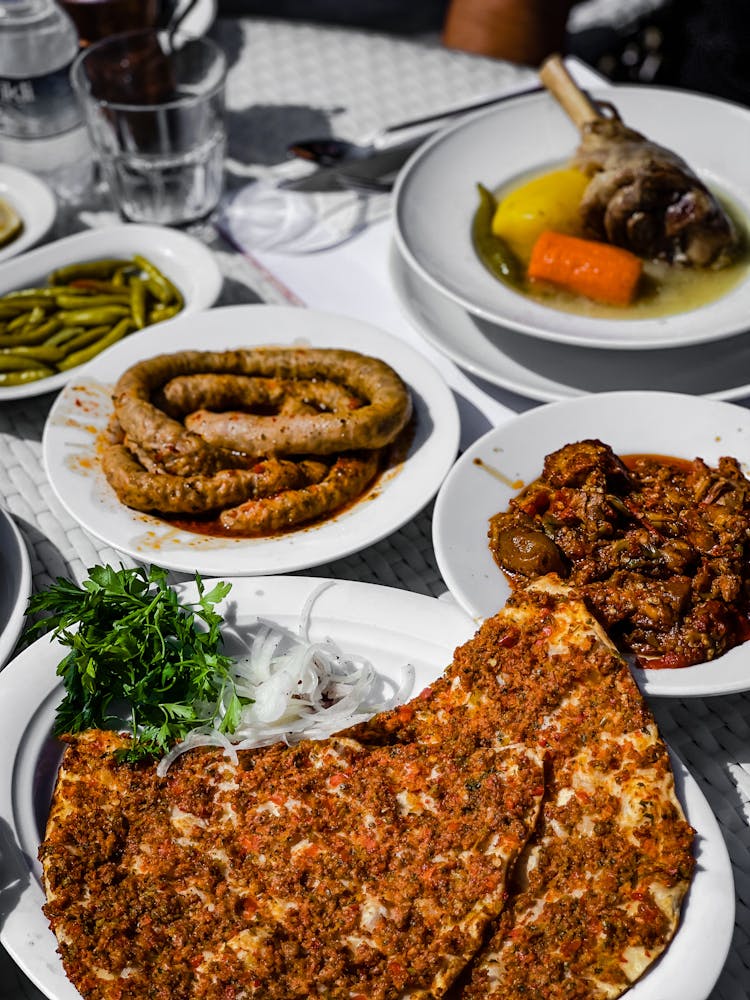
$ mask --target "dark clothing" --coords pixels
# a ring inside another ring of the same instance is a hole
[[[439,32],[442,26],[449,0],[219,0],[219,15],[239,16],[243,15],[306,21],[328,24],[342,25],[391,33],[412,34]]]
[[[566,50],[582,59],[616,82],[639,82],[680,88],[720,97],[750,106],[750,0],[668,0],[619,31],[602,26],[567,36]]]
[[[671,4],[670,35],[665,37],[664,61],[661,79],[666,83],[727,98],[750,106],[750,0],[712,0],[704,3],[697,0],[680,0]]]

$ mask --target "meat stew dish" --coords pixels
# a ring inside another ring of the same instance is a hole
[[[683,667],[712,660],[750,637],[750,576],[748,560],[750,549],[750,483],[734,457],[722,457],[714,469],[699,458],[688,461],[667,456],[643,455],[617,456],[609,445],[594,439],[568,444],[545,457],[542,475],[511,500],[508,509],[490,518],[489,543],[493,557],[514,588],[552,572],[573,585],[622,651],[633,654],[638,664],[652,668]]]
[[[600,317],[645,318],[683,312],[720,298],[747,273],[747,238],[740,211],[728,204],[728,198],[712,190],[679,155],[626,125],[612,104],[595,104],[577,86],[558,57],[553,57],[539,70],[542,81],[580,131],[580,144],[567,163],[559,167],[542,169],[538,176],[517,177],[501,189],[493,190],[479,184],[480,202],[473,220],[472,235],[476,253],[490,272],[536,300],[559,309]]]
[[[738,233],[737,250],[731,261],[723,267],[688,268],[657,259],[639,259],[640,273],[632,298],[622,304],[593,298],[548,280],[529,279],[528,268],[533,244],[546,228],[548,220],[553,220],[554,232],[579,237],[586,235],[577,215],[578,203],[568,201],[573,186],[562,177],[580,172],[558,166],[520,178],[493,191],[480,185],[477,208],[472,223],[472,240],[477,256],[491,274],[517,291],[546,306],[570,313],[607,319],[646,319],[682,313],[704,306],[726,295],[747,276],[750,262],[745,226],[738,210],[724,198],[719,196]],[[496,234],[493,220],[501,219],[503,237]],[[549,192],[547,198],[538,194],[543,187]],[[588,248],[596,244],[587,239]]]

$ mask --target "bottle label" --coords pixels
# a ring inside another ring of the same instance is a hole
[[[69,131],[81,122],[81,113],[69,79],[69,65],[51,73],[39,76],[19,79],[0,77],[0,133],[10,137],[28,139],[48,137]]]

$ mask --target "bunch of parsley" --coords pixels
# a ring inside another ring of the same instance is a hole
[[[177,592],[168,584],[166,571],[156,567],[115,569],[108,565],[92,567],[82,586],[60,577],[47,590],[31,596],[28,608],[30,615],[44,615],[27,629],[27,639],[47,631],[70,650],[58,665],[57,672],[63,679],[66,694],[56,713],[54,733],[75,733],[90,728],[122,728],[126,718],[133,737],[132,748],[119,756],[130,762],[162,754],[194,728],[209,724],[228,734],[236,729],[244,700],[237,695],[230,671],[232,660],[221,652],[223,619],[213,607],[229,593],[232,585],[221,581],[207,594],[200,576],[196,572],[197,602],[181,604]]]

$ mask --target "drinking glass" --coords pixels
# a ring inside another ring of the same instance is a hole
[[[214,210],[222,194],[226,137],[224,118],[226,59],[221,49],[208,38],[190,39],[174,50],[164,32],[140,31],[105,38],[81,50],[70,70],[74,88],[83,108],[89,134],[105,180],[120,213],[127,221],[182,225],[202,220]]]

